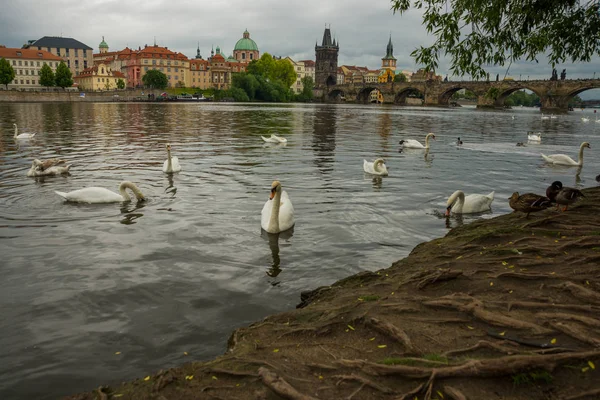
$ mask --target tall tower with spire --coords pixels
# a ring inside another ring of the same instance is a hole
[[[195,59],[202,59],[201,53],[200,50],[199,43],[198,41],[197,55],[196,53]]]
[[[316,55],[315,66],[315,87],[320,88],[324,88],[335,85],[337,81],[338,55],[339,53],[339,41],[337,44],[335,39],[332,40],[330,29],[326,27],[324,31],[322,43],[320,46],[316,43],[315,48]]]
[[[391,33],[390,35],[389,42],[388,42],[386,51],[386,55],[382,60],[382,69],[388,69],[394,71],[396,70],[396,64],[397,60],[393,55],[393,45],[391,39]]]

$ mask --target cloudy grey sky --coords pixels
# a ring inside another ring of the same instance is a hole
[[[246,28],[258,45],[261,52],[296,59],[315,59],[314,42],[321,42],[325,24],[329,25],[340,45],[339,64],[366,66],[372,69],[379,68],[391,32],[398,69],[415,70],[419,67],[409,55],[419,45],[430,45],[434,40],[421,25],[421,13],[415,9],[401,16],[390,11],[390,0],[307,0],[295,2],[276,0],[172,0],[121,1],[113,0],[13,0],[4,4],[0,16],[0,43],[10,47],[20,47],[28,40],[48,36],[72,37],[92,47],[96,52],[103,35],[111,50],[119,50],[127,46],[132,48],[152,44],[156,35],[157,44],[193,57],[199,42],[203,58],[210,54],[211,46],[220,46],[224,54],[230,55],[236,42]],[[545,63],[535,64],[523,62],[512,65],[508,75],[516,78],[549,78],[552,68]],[[557,70],[567,69],[568,78],[582,78],[600,74],[600,64],[597,57],[592,63],[558,65]],[[447,61],[443,59],[436,73],[444,75],[449,71]],[[506,74],[506,67],[490,68],[490,76]]]

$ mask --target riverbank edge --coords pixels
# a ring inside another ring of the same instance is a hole
[[[314,399],[318,398],[389,399],[561,399],[593,398],[600,393],[600,304],[600,187],[583,190],[586,197],[566,213],[549,209],[526,218],[520,213],[507,214],[452,229],[446,236],[417,245],[407,257],[394,263],[391,267],[374,272],[363,272],[302,294],[299,308],[267,317],[261,321],[234,331],[229,338],[227,352],[213,360],[189,363],[112,387],[101,387],[91,392],[68,396],[68,400],[111,399],[194,399],[198,398],[275,399]]]

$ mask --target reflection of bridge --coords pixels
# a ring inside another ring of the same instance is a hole
[[[385,103],[405,104],[408,95],[418,92],[424,97],[424,106],[447,106],[452,95],[459,90],[464,89],[471,91],[477,96],[477,107],[500,108],[504,106],[504,102],[508,95],[518,90],[527,89],[533,92],[540,97],[542,112],[567,112],[569,99],[586,90],[600,88],[600,79],[588,80],[560,80],[556,81],[542,80],[516,81],[469,81],[447,82],[432,81],[380,83],[332,85],[326,88],[316,88],[316,94],[331,102],[339,101],[343,96],[347,102],[368,103],[370,92],[377,88],[383,95]]]

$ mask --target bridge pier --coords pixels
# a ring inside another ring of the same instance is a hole
[[[541,106],[541,112],[544,113],[556,114],[563,113],[563,114],[568,112],[568,107],[569,97],[557,95],[549,95],[545,96],[540,96]]]

